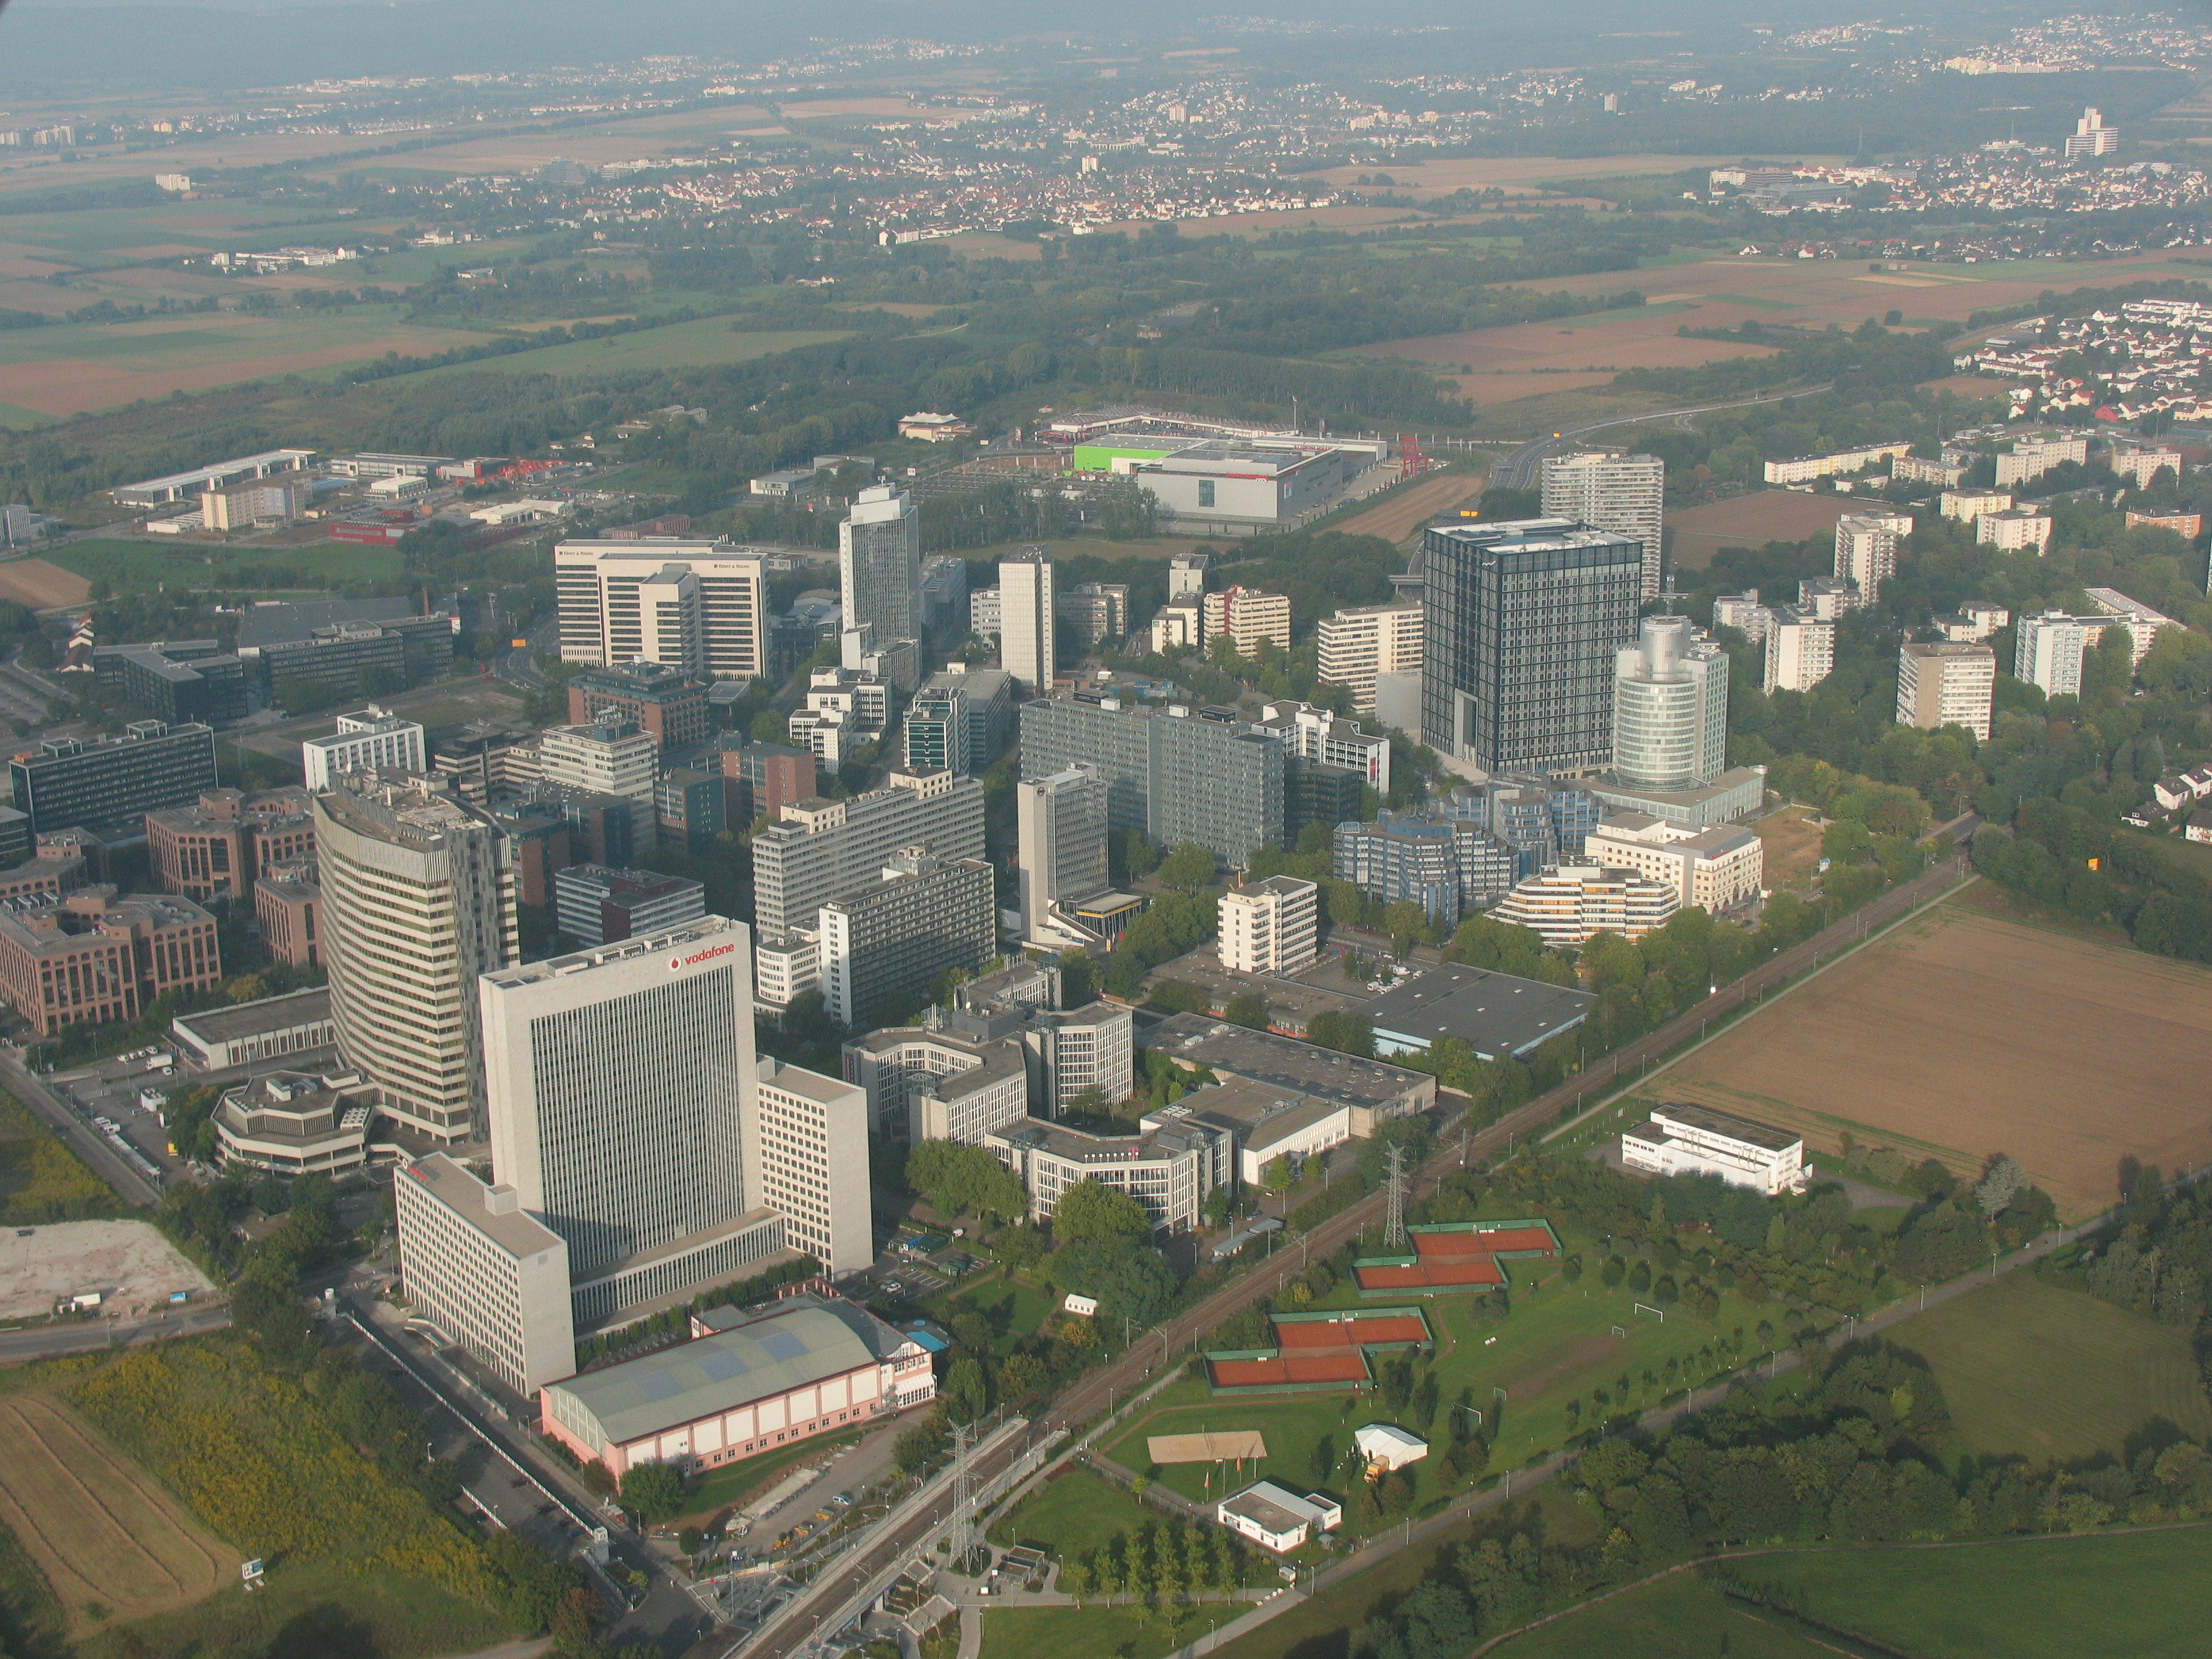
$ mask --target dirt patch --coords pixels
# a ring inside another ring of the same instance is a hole
[[[476,343],[481,336],[438,331],[416,334],[398,333],[345,345],[253,356],[250,334],[240,334],[240,355],[221,362],[142,368],[116,362],[64,358],[0,367],[0,402],[60,416],[106,409],[179,391],[194,392],[364,361],[395,350],[404,354],[439,352]],[[148,341],[149,355],[161,349],[159,340]]]
[[[1684,315],[1676,309],[1646,307],[1624,307],[1595,318],[1547,320],[1398,340],[1362,348],[1360,356],[1391,357],[1427,364],[1464,365],[1472,375],[1462,385],[1479,385],[1483,376],[1498,371],[1521,374],[1553,371],[1596,375],[1634,367],[1662,368],[1695,367],[1722,359],[1773,356],[1777,347],[1684,337],[1677,333]],[[1619,293],[1632,286],[1633,278],[1616,273],[1607,293]]]
[[[105,1299],[103,1313],[125,1318],[166,1304],[170,1295],[182,1290],[198,1298],[211,1295],[213,1287],[204,1273],[183,1258],[150,1224],[135,1221],[89,1221],[52,1224],[0,1236],[0,1319],[19,1319],[49,1313],[57,1300],[84,1291],[99,1291]]]
[[[1621,1345],[1623,1340],[1608,1334],[1589,1338],[1541,1371],[1526,1378],[1516,1379],[1504,1385],[1509,1398],[1529,1399],[1539,1395],[1557,1379],[1601,1358]]]
[[[2014,383],[1997,379],[1972,374],[1957,374],[1924,383],[1921,389],[1931,394],[1947,393],[1967,398],[1988,398],[2006,397]]]
[[[935,123],[957,122],[981,118],[986,112],[979,109],[953,109],[917,106],[903,97],[860,98],[817,100],[781,104],[776,111],[786,121],[848,118],[874,118],[915,120]]]
[[[24,558],[0,563],[0,596],[37,611],[83,603],[88,596],[90,584],[86,579],[38,558]]]
[[[1671,561],[1680,568],[1705,568],[1722,546],[1758,547],[1771,540],[1798,541],[1832,530],[1837,520],[1863,505],[1847,496],[1819,495],[1778,489],[1668,513],[1666,525]],[[1764,596],[1785,601],[1796,599],[1792,593]]]
[[[1808,822],[1809,811],[1805,808],[1790,805],[1759,820],[1753,827],[1763,845],[1763,877],[1769,889],[1801,883],[1815,872],[1825,830]]]
[[[1407,540],[1438,515],[1472,501],[1482,493],[1487,475],[1444,471],[1395,489],[1383,500],[1336,526],[1342,533],[1379,537],[1395,543]]]
[[[1811,1152],[1839,1152],[1842,1133],[1972,1174],[1999,1150],[2016,1158],[2071,1219],[2112,1202],[2124,1157],[2179,1171],[2212,1163],[2212,1110],[2202,1100],[2203,1060],[2212,1048],[2212,975],[2203,969],[2124,948],[2085,942],[1946,904],[1838,963],[1817,979],[1693,1053],[1667,1073],[1662,1091],[1802,1133]]]

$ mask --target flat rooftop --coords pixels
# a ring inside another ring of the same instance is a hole
[[[768,1056],[762,1055],[759,1063],[759,1083],[824,1105],[840,1103],[850,1096],[862,1092],[858,1086],[800,1066],[771,1061]]]
[[[1431,1081],[1425,1073],[1341,1053],[1295,1039],[1237,1025],[1206,1015],[1185,1013],[1174,1016],[1155,1026],[1145,1047],[1164,1052],[1183,1065],[1208,1066],[1219,1077],[1254,1080],[1285,1093],[1299,1093],[1354,1105],[1380,1108]]]
[[[739,946],[739,961],[745,941],[744,925],[711,914],[670,928],[495,972],[484,976],[503,989],[518,988],[665,951],[688,955],[698,950],[732,945]],[[616,875],[637,873],[616,871]]]
[[[379,623],[416,615],[415,604],[402,597],[256,603],[247,607],[240,617],[236,643],[239,651],[255,650],[311,639],[317,629],[347,623]]]
[[[1651,1115],[1652,1121],[1663,1127],[1669,1121],[1718,1136],[1723,1136],[1772,1152],[1782,1152],[1801,1144],[1802,1137],[1750,1120],[1699,1105],[1672,1103],[1656,1107]]]
[[[395,1180],[410,1180],[422,1186],[472,1228],[514,1259],[530,1257],[562,1246],[561,1237],[520,1208],[495,1213],[487,1205],[491,1188],[460,1164],[444,1152],[435,1152],[399,1165]]]
[[[256,1035],[326,1022],[331,1018],[331,994],[326,985],[246,1003],[210,1009],[176,1018],[172,1027],[185,1029],[208,1042],[227,1042]]]
[[[1458,1037],[1484,1058],[1522,1054],[1583,1020],[1596,999],[1589,994],[1462,964],[1448,964],[1423,970],[1364,1006],[1361,1011],[1379,1036],[1386,1033],[1422,1048],[1444,1037]]]
[[[1240,1078],[1194,1091],[1175,1104],[1146,1115],[1146,1123],[1174,1121],[1178,1119],[1231,1133],[1246,1151],[1262,1152],[1347,1109],[1346,1102],[1292,1091],[1255,1079]]]

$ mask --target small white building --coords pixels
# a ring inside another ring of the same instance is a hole
[[[1302,972],[1316,960],[1319,888],[1313,881],[1277,875],[1223,896],[1218,914],[1218,954],[1224,967],[1236,973],[1289,976]]]
[[[1670,1104],[1654,1109],[1648,1121],[1622,1133],[1621,1154],[1625,1168],[1657,1175],[1708,1173],[1718,1175],[1729,1184],[1750,1188],[1769,1196],[1804,1190],[1808,1183],[1802,1136],[1698,1105]]]
[[[1221,1525],[1279,1553],[1286,1553],[1304,1544],[1314,1532],[1328,1532],[1342,1523],[1342,1508],[1322,1495],[1303,1496],[1269,1480],[1261,1480],[1218,1504],[1215,1519]]]
[[[306,787],[312,791],[331,787],[333,777],[343,772],[368,769],[418,774],[428,771],[424,727],[372,703],[360,709],[337,715],[333,735],[304,740],[301,746]]]
[[[1370,1424],[1355,1431],[1355,1443],[1367,1462],[1370,1470],[1392,1471],[1422,1459],[1428,1455],[1429,1443],[1411,1432],[1391,1424]]]

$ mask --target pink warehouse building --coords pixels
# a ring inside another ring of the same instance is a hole
[[[714,1309],[692,1320],[693,1340],[640,1358],[547,1384],[541,1392],[543,1428],[584,1461],[599,1460],[617,1479],[638,1463],[663,1461],[686,1470],[717,1466],[933,1399],[935,1382],[930,1353],[921,1344],[849,1302],[817,1287],[757,1309]]]

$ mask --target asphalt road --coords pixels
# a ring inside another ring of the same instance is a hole
[[[3,1085],[37,1115],[56,1131],[65,1145],[128,1201],[146,1207],[156,1206],[162,1194],[128,1164],[100,1135],[10,1055],[0,1052],[0,1085]]]
[[[1829,382],[1817,386],[1767,393],[1709,404],[1607,418],[1567,428],[1556,434],[1532,438],[1497,465],[1491,476],[1490,486],[1524,489],[1535,489],[1540,477],[1541,459],[1554,446],[1609,428],[1671,420],[1682,425],[1695,415],[1811,395],[1828,389]]]
[[[11,1364],[40,1358],[102,1350],[111,1346],[129,1346],[144,1342],[197,1334],[227,1327],[231,1322],[228,1307],[203,1306],[137,1321],[100,1320],[0,1333],[0,1364]]]

